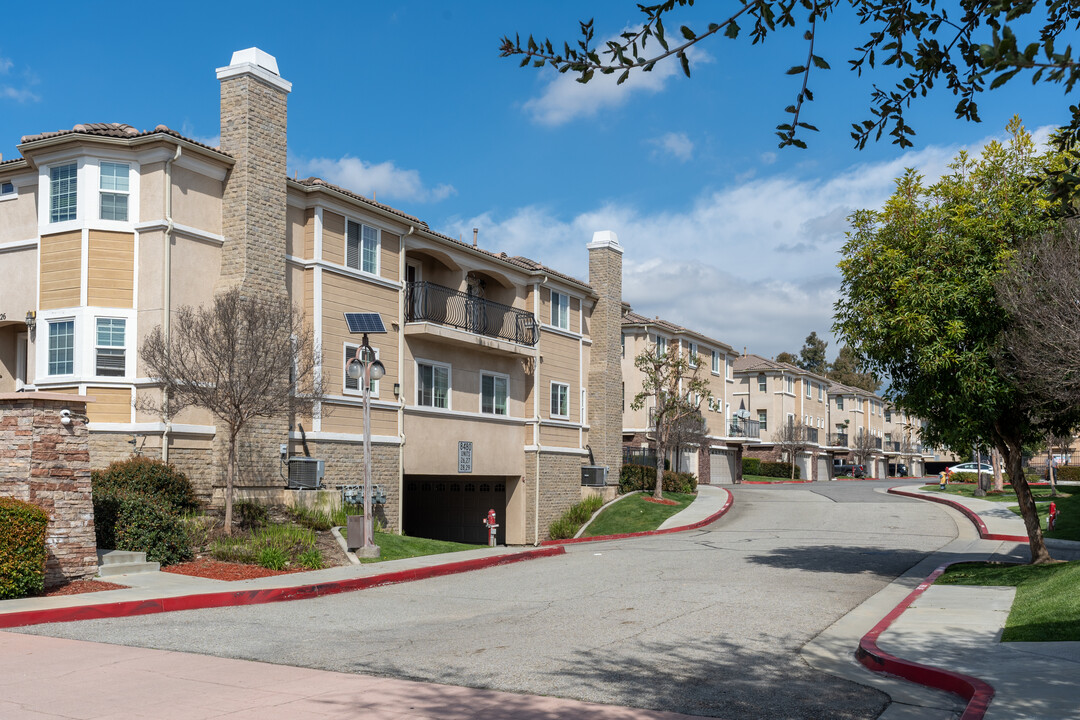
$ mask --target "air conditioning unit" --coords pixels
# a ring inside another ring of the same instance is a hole
[[[288,489],[319,489],[325,470],[325,461],[304,456],[293,456],[288,459]]]
[[[604,466],[582,466],[581,486],[602,487],[606,485],[608,467]]]

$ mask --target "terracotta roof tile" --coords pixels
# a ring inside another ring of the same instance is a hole
[[[129,125],[121,123],[84,123],[75,125],[72,129],[55,131],[23,136],[21,140],[21,144],[29,143],[46,139],[68,135],[77,134],[94,136],[131,139],[150,136],[156,134],[165,134],[177,138],[227,157],[231,157],[228,153],[220,149],[192,139],[181,134],[163,125],[156,126],[153,130],[145,131],[140,131]]]

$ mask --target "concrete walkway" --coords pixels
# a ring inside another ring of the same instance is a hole
[[[702,521],[720,511],[730,498],[730,492],[718,486],[704,485],[698,485],[698,495],[691,504],[681,511],[670,517],[661,524],[658,529],[663,530],[693,525]]]

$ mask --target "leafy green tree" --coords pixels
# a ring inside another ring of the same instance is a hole
[[[799,357],[794,354],[785,351],[778,354],[775,358],[776,362],[786,363],[792,365],[798,365]]]
[[[711,395],[708,383],[702,375],[703,364],[697,356],[692,357],[680,354],[674,349],[662,352],[655,345],[634,357],[634,365],[643,376],[642,389],[635,395],[630,408],[636,411],[648,407],[650,415],[649,423],[652,428],[656,446],[657,480],[654,492],[655,499],[662,499],[662,482],[666,449],[672,447],[672,436],[678,426],[691,416],[700,415],[699,408],[702,401],[707,402]]]
[[[844,344],[840,349],[836,358],[829,367],[827,375],[830,380],[852,387],[860,388],[875,394],[881,386],[881,381],[871,372],[866,372],[862,370],[863,363],[859,360],[851,346]]]
[[[868,117],[852,124],[851,136],[860,150],[872,136],[877,141],[888,127],[892,143],[911,147],[914,130],[905,122],[904,113],[913,101],[942,86],[959,98],[954,111],[957,118],[979,122],[978,101],[980,93],[1000,87],[1018,76],[1029,77],[1033,84],[1054,82],[1070,94],[1080,77],[1080,63],[1073,58],[1071,45],[1058,42],[1080,27],[1080,11],[1073,0],[1048,0],[1042,3],[993,0],[960,0],[957,6],[930,0],[887,2],[876,0],[745,0],[724,11],[703,2],[692,10],[693,0],[668,0],[637,6],[643,16],[639,26],[631,26],[614,39],[598,44],[592,19],[580,23],[580,39],[573,43],[505,35],[500,42],[501,57],[521,57],[521,66],[550,67],[576,75],[579,82],[588,83],[597,74],[617,74],[620,85],[634,69],[650,72],[656,63],[675,56],[685,74],[690,76],[690,47],[719,36],[734,40],[745,33],[753,44],[764,43],[772,32],[788,29],[800,33],[806,45],[787,74],[800,76],[793,103],[784,110],[790,117],[775,128],[781,146],[806,147],[799,135],[818,129],[802,119],[804,104],[815,99],[809,84],[811,73],[830,69],[830,63],[815,50],[819,27],[840,13],[853,13],[867,33],[857,40],[847,64],[855,73],[872,72],[880,65],[896,80],[893,87],[875,85],[870,97]],[[1080,182],[1080,169],[1075,161],[1052,176],[1055,194],[1069,196]],[[1067,131],[1058,137],[1060,151],[1080,145],[1080,106],[1073,105]],[[683,20],[697,13],[721,16],[681,25],[673,38],[664,24],[673,11]]]
[[[841,260],[842,294],[837,306],[835,330],[873,370],[890,377],[889,398],[902,409],[925,420],[921,439],[933,445],[961,449],[991,442],[1004,457],[1028,533],[1033,564],[1051,561],[1040,530],[1036,508],[1021,466],[1022,445],[1043,436],[1026,391],[1002,370],[995,353],[1010,316],[996,301],[994,282],[1005,272],[1018,245],[1050,228],[1045,194],[1033,192],[1024,179],[1043,161],[1017,117],[1009,125],[1007,143],[992,142],[976,160],[963,151],[950,166],[951,172],[929,188],[913,170],[898,178],[895,191],[882,210],[859,210],[852,217],[852,229]]]
[[[818,337],[816,331],[812,331],[807,337],[801,350],[797,365],[806,371],[825,376],[828,370],[828,364],[826,358],[826,350],[828,343]]]

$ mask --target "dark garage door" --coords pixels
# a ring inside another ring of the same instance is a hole
[[[497,530],[497,543],[505,544],[505,482],[503,478],[469,478],[468,480],[426,477],[406,476],[404,483],[403,528],[406,535],[474,544],[487,544],[487,531],[483,522],[489,509],[495,509],[499,526]]]

